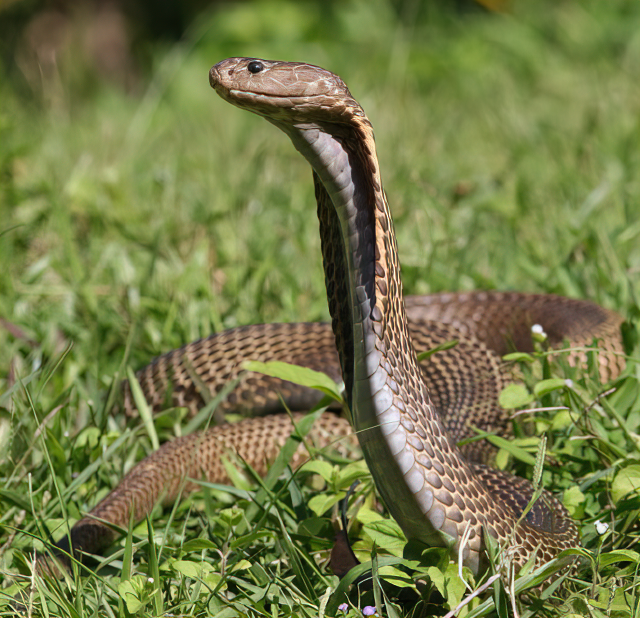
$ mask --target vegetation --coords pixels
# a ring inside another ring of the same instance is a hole
[[[329,68],[343,77],[374,123],[386,189],[395,217],[406,291],[413,294],[478,288],[541,291],[592,299],[627,316],[630,358],[635,359],[640,268],[640,5],[629,0],[515,3],[511,14],[459,13],[406,2],[399,9],[388,0],[345,0],[324,17],[322,6],[279,0],[222,5],[199,17],[180,43],[154,49],[151,73],[137,76],[127,89],[98,77],[72,40],[50,73],[29,73],[29,62],[1,68],[0,85],[0,555],[0,615],[10,615],[9,597],[25,585],[31,553],[98,502],[134,463],[152,450],[152,439],[142,422],[126,423],[110,413],[120,377],[159,354],[214,331],[250,323],[328,318],[310,170],[284,137],[265,122],[226,105],[207,86],[210,65],[230,55],[303,60]],[[110,565],[93,574],[35,588],[32,615],[67,616],[161,615],[278,616],[358,615],[365,605],[376,605],[384,615],[443,615],[468,594],[456,568],[435,551],[412,563],[393,522],[379,519],[363,464],[339,466],[318,461],[305,474],[276,479],[259,491],[239,479],[236,491],[213,488],[138,526],[112,552]],[[540,378],[572,378],[573,388],[558,382],[537,387],[540,407],[567,406],[568,410],[540,412],[529,424],[549,438],[543,484],[559,494],[580,523],[584,547],[582,564],[559,586],[525,600],[496,586],[458,611],[459,616],[549,614],[634,617],[640,612],[638,525],[640,508],[639,371],[634,361],[615,385],[600,385],[592,369],[579,372],[542,352],[523,368],[531,391]],[[374,563],[375,596],[351,599],[350,615],[337,610],[336,580],[316,558],[326,559],[332,538],[329,510],[357,475],[363,480],[353,532],[360,558]],[[520,437],[500,454],[499,464],[531,478],[533,467],[518,460],[537,453],[540,438]],[[162,441],[180,432],[181,411],[162,414],[155,427]],[[426,583],[418,606],[413,581],[416,572]],[[307,481],[313,471],[328,481],[322,488]],[[380,593],[379,577],[397,585]],[[516,585],[536,584],[529,574]],[[610,525],[600,536],[596,520]]]

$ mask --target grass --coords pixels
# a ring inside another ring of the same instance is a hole
[[[273,127],[220,101],[206,84],[209,65],[231,54],[306,60],[340,73],[369,114],[375,128],[386,189],[394,214],[407,293],[492,288],[549,292],[592,299],[627,316],[632,357],[637,326],[640,265],[640,102],[640,10],[634,2],[536,3],[536,7],[514,6],[514,15],[452,13],[407,2],[398,13],[386,0],[335,4],[328,19],[318,7],[271,1],[220,7],[201,17],[182,43],[155,52],[153,65],[133,95],[98,80],[81,61],[63,63],[53,79],[31,88],[9,67],[0,83],[0,408],[0,572],[6,594],[16,572],[26,573],[30,547],[94,505],[134,462],[150,452],[152,441],[142,425],[111,417],[108,396],[128,367],[139,368],[158,354],[217,330],[250,323],[328,318],[309,167]],[[36,615],[46,598],[49,615],[294,615],[319,616],[336,581],[317,565],[316,555],[325,557],[332,533],[325,510],[363,469],[356,464],[342,468],[316,464],[328,483],[323,493],[290,477],[250,495],[263,506],[247,521],[246,504],[215,488],[139,526],[115,551],[113,568],[36,593]],[[545,483],[560,493],[582,526],[586,567],[571,575],[560,607],[540,598],[520,607],[522,617],[544,609],[552,615],[635,616],[639,610],[638,571],[638,552],[638,370],[633,362],[611,396],[590,374],[571,374],[577,386],[544,395],[542,405],[567,405],[572,411],[538,417],[534,428],[550,433],[550,452],[563,466],[544,473]],[[435,556],[417,569],[446,600],[438,609],[435,591],[424,606],[386,604],[385,615],[446,613],[465,593],[455,570]],[[357,516],[360,555],[369,556],[373,541],[388,552],[375,560],[406,570],[395,526],[365,507]],[[507,615],[508,595],[492,595],[471,603],[475,615]],[[161,441],[179,432],[179,411],[156,423]],[[547,366],[542,354],[530,376],[531,387],[546,370],[563,376],[571,369]],[[531,477],[532,471],[503,454],[500,461]],[[535,454],[538,441],[520,437],[515,444]],[[611,524],[604,537],[594,532],[596,518]],[[361,492],[371,507],[370,482]],[[0,614],[11,612],[0,593]]]

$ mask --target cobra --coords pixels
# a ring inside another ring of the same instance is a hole
[[[530,326],[540,322],[554,345],[566,339],[578,346],[600,339],[599,367],[602,378],[615,378],[622,369],[621,316],[592,303],[554,296],[491,292],[480,292],[403,298],[396,238],[380,172],[371,122],[339,76],[311,64],[230,57],[210,69],[210,84],[225,101],[261,116],[283,131],[312,166],[331,325],[301,324],[251,326],[220,333],[164,355],[137,374],[143,390],[154,410],[166,400],[195,409],[202,404],[204,394],[215,395],[231,378],[240,380],[222,409],[245,407],[273,411],[281,395],[292,410],[312,407],[318,396],[300,386],[240,371],[243,359],[282,360],[325,371],[337,380],[344,379],[345,396],[355,434],[385,504],[408,538],[434,545],[449,545],[475,573],[485,566],[484,534],[511,548],[517,563],[522,564],[533,554],[540,564],[579,542],[576,527],[559,501],[545,490],[525,517],[521,517],[534,492],[531,483],[485,465],[491,458],[490,448],[475,441],[461,448],[456,443],[475,434],[472,427],[507,434],[510,420],[495,399],[509,377],[503,373],[499,357],[514,346],[530,347]],[[184,480],[189,477],[225,483],[227,476],[219,456],[230,448],[263,473],[294,427],[290,416],[280,414],[243,421],[171,441],[136,466],[112,493],[70,530],[73,549],[97,553],[115,539],[114,525],[124,527],[148,513],[159,499],[168,502],[196,486]],[[312,438],[322,447],[351,432],[347,421],[327,412],[316,422]],[[428,349],[455,338],[459,344],[418,364],[415,351]],[[125,388],[125,410],[135,412],[130,391]],[[306,459],[306,451],[300,449],[291,463],[295,467]],[[66,539],[59,547],[70,549]]]

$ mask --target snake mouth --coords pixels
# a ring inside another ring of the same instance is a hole
[[[316,99],[322,95],[317,95],[293,97],[284,95],[258,93],[254,91],[238,89],[228,89],[227,91],[231,94],[237,96],[243,96],[255,98],[257,100],[268,101],[272,99],[279,100],[288,100],[292,101],[309,100]]]
[[[291,110],[300,105],[301,101],[308,103],[313,97],[299,97],[295,98],[275,95],[258,93],[254,91],[226,87],[222,84],[218,84],[213,88],[221,98],[237,107],[254,113],[269,119],[273,119],[292,120]]]
[[[327,97],[323,95],[307,95],[291,96],[272,94],[267,94],[245,89],[231,88],[218,82],[211,86],[221,98],[235,106],[260,116],[277,125],[283,130],[285,126],[313,123],[334,123],[335,119],[327,118],[323,103]]]
[[[256,104],[266,110],[266,108],[283,109],[290,108],[300,105],[305,105],[313,107],[314,101],[319,101],[326,98],[324,94],[302,95],[294,96],[290,95],[273,93],[264,93],[253,90],[227,86],[223,83],[221,74],[213,67],[210,72],[210,85],[221,98],[235,105],[242,107],[250,107],[252,103]]]

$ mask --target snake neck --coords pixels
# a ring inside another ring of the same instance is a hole
[[[307,158],[313,169],[328,300],[345,382],[347,397],[355,425],[361,433],[380,422],[380,415],[392,406],[394,397],[407,401],[411,392],[416,408],[428,407],[428,395],[411,345],[403,299],[397,248],[389,208],[382,187],[371,126],[367,118],[360,118],[357,123],[346,125],[298,125],[290,134],[297,149]]]
[[[397,247],[390,213],[380,177],[372,128],[365,116],[346,124],[316,125],[288,125],[285,130],[313,168],[329,306],[353,424],[369,467],[390,511],[401,524],[408,537],[434,544],[459,541],[461,514],[454,503],[457,490],[450,478],[465,484],[470,477],[468,466],[448,437],[431,403],[410,338],[403,298]],[[464,552],[473,569],[477,568],[478,535],[472,542],[475,552]],[[447,510],[455,519],[448,519]]]

